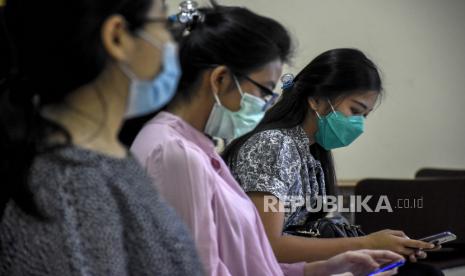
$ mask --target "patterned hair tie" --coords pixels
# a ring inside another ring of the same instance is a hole
[[[184,35],[188,35],[197,24],[204,22],[204,14],[199,11],[198,5],[197,1],[187,0],[179,3],[179,8],[180,12],[176,15],[170,16],[170,20],[177,22],[185,26],[185,31]]]
[[[294,75],[289,73],[285,73],[281,78],[282,86],[281,88],[284,90],[286,90],[292,87],[294,83]]]

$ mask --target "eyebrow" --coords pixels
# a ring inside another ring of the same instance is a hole
[[[368,106],[361,102],[353,99],[352,101],[358,104],[364,108],[366,110],[368,110]]]

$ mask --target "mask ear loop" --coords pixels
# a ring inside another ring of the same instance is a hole
[[[239,92],[242,98],[244,96],[244,92],[243,92],[239,82],[237,79],[238,78],[234,75],[232,75],[233,77],[234,83],[235,81],[236,87],[237,87]]]
[[[337,113],[336,112],[334,108],[329,99],[327,100],[331,108],[333,113]]]
[[[218,96],[214,91],[213,94],[213,95],[217,104],[220,106],[222,106],[222,105]]]
[[[159,41],[159,40],[143,30],[138,30],[140,31],[137,31],[136,35],[151,45],[156,48],[163,52],[164,51],[164,47],[163,43]],[[122,71],[130,80],[134,81],[139,79],[134,72],[130,69],[128,65],[126,64],[121,63],[119,66]]]
[[[334,108],[330,101],[328,99],[329,106],[331,106],[331,110],[333,110],[333,112],[336,112],[336,110],[334,110]]]
[[[232,75],[234,81],[238,89],[240,94],[241,94],[242,97],[243,95],[243,93],[238,81],[235,75]],[[220,106],[222,106],[222,105],[219,98],[217,94],[213,92],[213,95],[217,104]]]
[[[319,119],[321,119],[321,117],[317,110],[315,109],[311,106],[309,107],[314,111],[318,118]]]
[[[128,65],[123,63],[118,63],[119,67],[123,73],[129,80],[134,81],[138,80],[138,78],[129,67]]]
[[[137,33],[137,37],[138,36],[156,48],[162,51],[164,50],[164,46],[162,42],[161,42],[156,38],[151,35],[145,31],[141,30],[140,29]]]

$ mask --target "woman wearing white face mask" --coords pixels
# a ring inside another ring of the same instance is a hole
[[[208,275],[239,275],[243,276],[278,275],[327,275],[348,272],[358,275],[365,275],[384,262],[402,259],[399,255],[386,251],[370,251],[348,252],[322,262],[279,264],[277,261],[264,231],[263,226],[253,204],[234,179],[219,155],[215,151],[210,136],[218,136],[227,139],[232,139],[252,129],[261,118],[266,107],[273,99],[272,90],[281,73],[282,64],[287,61],[290,51],[290,39],[285,29],[275,21],[255,14],[244,8],[216,6],[199,10],[204,14],[203,20],[192,22],[188,25],[190,33],[181,39],[180,52],[183,74],[177,94],[165,111],[160,113],[147,123],[134,141],[131,150],[143,165],[166,200],[172,204],[190,228]]]
[[[62,1],[10,0],[4,10],[0,7],[0,96],[0,172],[2,179],[0,186],[0,275],[202,275],[202,268],[196,254],[194,244],[181,221],[159,196],[137,162],[118,141],[117,136],[124,117],[140,115],[155,110],[171,97],[177,84],[179,68],[173,46],[163,46],[171,40],[165,26],[164,2],[160,0],[72,0]]]
[[[212,137],[216,137],[230,141],[235,138],[239,137],[253,129],[263,117],[266,109],[273,101],[277,97],[270,89],[263,86],[245,76],[244,80],[249,81],[257,87],[253,90],[261,89],[267,97],[262,96],[255,96],[251,93],[243,91],[237,77],[232,72],[232,80],[240,96],[240,106],[239,110],[235,111],[230,110],[222,104],[218,94],[214,93],[215,103],[205,126],[204,132]],[[276,65],[275,71],[277,71],[279,65]]]

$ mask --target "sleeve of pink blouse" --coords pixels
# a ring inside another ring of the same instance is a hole
[[[172,140],[166,142],[154,150],[147,161],[147,170],[164,198],[172,205],[190,229],[200,255],[208,275],[217,275],[222,276],[231,275],[226,266],[219,257],[218,251],[217,232],[212,206],[213,186],[211,173],[206,169],[208,165],[205,157],[198,151],[180,140]]]
[[[281,263],[279,264],[285,276],[303,276],[304,274],[304,267],[306,263],[304,262],[301,262],[297,263],[287,264]]]

